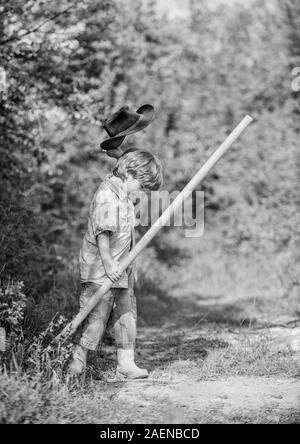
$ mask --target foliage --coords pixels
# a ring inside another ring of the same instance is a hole
[[[22,331],[21,326],[24,315],[24,311],[26,304],[26,297],[22,291],[24,286],[22,282],[18,282],[16,283],[12,283],[0,288],[0,321],[1,327],[5,329],[9,334],[11,340],[10,343],[14,341],[21,335]]]
[[[21,374],[24,370],[29,375],[34,376],[56,383],[63,380],[63,372],[66,364],[70,358],[72,345],[70,343],[65,344],[61,341],[54,341],[55,336],[60,330],[67,320],[62,316],[57,317],[51,321],[47,328],[42,332],[32,337],[24,335],[24,324],[27,301],[27,299],[23,292],[23,282],[13,282],[0,287],[0,326],[6,330],[6,344],[5,351],[1,353],[1,368],[15,371]]]

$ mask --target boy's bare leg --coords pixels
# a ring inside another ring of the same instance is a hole
[[[69,373],[73,375],[78,375],[83,373],[85,369],[87,360],[88,349],[78,344],[75,348],[73,356],[73,360],[71,362],[69,366]]]

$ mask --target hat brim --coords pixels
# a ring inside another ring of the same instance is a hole
[[[126,136],[130,135],[139,131],[140,131],[146,127],[151,123],[155,116],[155,111],[153,106],[146,104],[139,108],[136,112],[142,116],[133,126],[114,137],[108,139],[102,142],[100,145],[101,148],[106,151],[118,148],[123,142]]]
[[[100,144],[101,149],[105,150],[105,151],[117,149],[123,142],[126,136],[121,136],[123,137],[115,137],[108,139],[104,141]]]

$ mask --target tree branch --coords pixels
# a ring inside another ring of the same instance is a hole
[[[46,24],[54,20],[61,15],[67,13],[70,9],[74,7],[74,5],[70,5],[69,7],[64,10],[53,15],[35,27],[31,29],[26,31],[22,34],[18,36],[19,35],[15,35],[8,38],[4,40],[0,41],[0,46],[2,46],[13,41],[17,41],[22,39],[24,37],[37,31],[41,28]]]

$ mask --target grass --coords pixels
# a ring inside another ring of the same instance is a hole
[[[153,377],[157,379],[168,376],[184,375],[197,381],[203,381],[221,377],[242,376],[251,376],[249,377],[262,376],[268,377],[275,376],[281,376],[285,378],[295,378],[300,376],[300,362],[293,353],[287,351],[277,352],[271,350],[270,342],[266,336],[252,341],[242,338],[238,340],[237,344],[219,347],[215,347],[208,351],[205,357],[202,356],[197,359],[195,355],[188,359],[178,359],[162,368],[155,371]]]
[[[129,405],[115,398],[123,385],[114,385],[89,379],[84,382],[67,380],[47,381],[41,375],[29,376],[23,373],[13,372],[9,374],[5,371],[0,374],[0,423],[24,424],[29,423],[95,423],[99,424],[106,423],[144,422],[146,413],[146,422],[160,423],[171,419],[164,417],[168,412],[168,399],[159,406],[154,403],[146,408],[137,404]],[[175,357],[173,363],[162,362],[159,369],[154,370],[152,377],[155,382],[168,384],[179,376],[195,382],[239,376],[257,376],[289,378],[300,377],[299,361],[290,353],[272,353],[268,348],[268,343],[266,339],[262,339],[257,342],[248,343],[241,340],[237,345],[209,350],[207,356],[197,359],[186,359],[182,360]],[[247,414],[242,413],[224,416],[222,412],[215,409],[198,417],[192,412],[189,420],[194,423],[284,423],[299,422],[299,412],[294,411],[286,412],[276,412],[276,407],[264,410],[264,415],[258,412]],[[106,374],[110,373],[111,369],[106,368]]]
[[[38,376],[31,378],[25,375],[18,375],[1,373],[0,378],[0,416],[2,424],[29,424],[33,423],[52,424],[58,423],[62,424],[69,423],[104,423],[118,417],[116,409],[109,398],[109,392],[105,391],[95,390],[95,386],[91,381],[86,386],[78,384],[60,384],[55,388],[48,385],[43,379]]]
[[[259,341],[250,347],[245,347],[243,343],[236,347],[230,347],[225,350],[221,350],[213,351],[204,362],[200,370],[199,380],[203,380],[219,376],[263,376],[267,377],[274,376],[295,377],[300,376],[300,368],[299,364],[292,353],[276,353],[269,351],[267,342]]]

